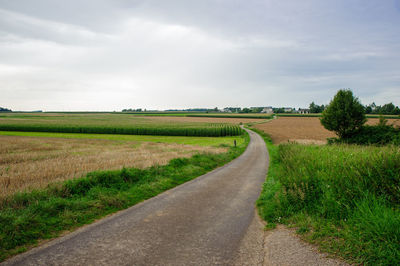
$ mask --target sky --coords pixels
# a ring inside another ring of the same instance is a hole
[[[350,88],[363,104],[375,103],[379,105],[391,102],[400,106],[400,0],[191,0],[34,0],[0,0],[0,106],[14,110],[75,111],[119,111],[126,108],[140,108],[154,110],[195,108],[271,106],[278,107],[308,107],[310,103],[327,104],[339,89]]]

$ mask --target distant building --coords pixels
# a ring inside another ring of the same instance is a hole
[[[310,109],[305,109],[299,108],[297,112],[297,113],[302,114],[309,114],[310,113]]]
[[[261,113],[272,114],[273,112],[273,107],[269,106],[268,107],[264,107],[261,112]]]
[[[284,107],[283,110],[284,108],[284,112],[289,113],[293,111],[293,108],[289,107]]]
[[[240,107],[225,107],[223,110],[223,112],[234,113],[238,113],[242,110],[241,109]]]

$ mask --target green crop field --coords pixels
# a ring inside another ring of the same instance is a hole
[[[54,113],[8,113],[0,116],[0,130],[5,131],[49,132],[74,133],[120,134],[133,135],[153,135],[176,136],[205,136],[209,137],[232,136],[240,135],[244,132],[238,125],[234,125],[227,123],[193,122],[160,120],[156,120],[145,117],[125,114],[100,114],[96,113],[78,114]]]

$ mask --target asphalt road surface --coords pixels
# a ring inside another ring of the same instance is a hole
[[[246,151],[238,158],[226,165],[198,178],[163,193],[151,199],[80,229],[70,234],[52,241],[44,245],[6,261],[5,265],[233,265],[241,242],[254,217],[255,202],[258,197],[265,179],[268,166],[268,153],[264,142],[261,137],[249,130],[251,141]]]

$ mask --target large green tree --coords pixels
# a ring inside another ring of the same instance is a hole
[[[344,90],[339,90],[330,103],[322,113],[321,124],[327,129],[336,133],[340,138],[344,138],[349,137],[357,131],[366,121],[365,110],[363,105],[359,102],[358,98],[354,98],[352,91],[349,89],[342,89]]]

